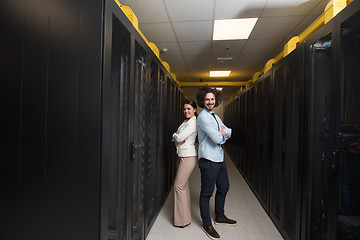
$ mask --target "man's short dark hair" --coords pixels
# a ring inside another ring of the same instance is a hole
[[[221,104],[222,100],[221,99],[222,92],[217,90],[216,88],[212,88],[207,85],[204,85],[198,89],[196,97],[197,101],[199,107],[204,108],[204,100],[207,93],[213,93],[215,96],[215,103],[214,107],[216,107]]]

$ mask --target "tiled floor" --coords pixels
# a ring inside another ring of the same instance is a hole
[[[251,190],[227,155],[225,155],[230,182],[230,189],[227,196],[225,206],[225,214],[230,218],[237,220],[238,224],[234,227],[213,225],[220,235],[222,240],[228,239],[233,240],[281,240],[283,239],[270,219],[263,209]],[[179,228],[173,227],[173,192],[170,193],[155,222],[146,240],[178,240],[176,239],[194,240],[209,239],[201,229],[201,221],[199,208],[200,178],[200,172],[198,167],[196,166],[190,178],[190,183],[192,207],[192,215],[193,221],[191,225],[185,228]],[[214,220],[214,194],[210,201],[210,214]]]

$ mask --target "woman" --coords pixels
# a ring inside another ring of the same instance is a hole
[[[189,225],[192,220],[191,216],[190,195],[190,191],[188,183],[188,180],[196,164],[197,160],[197,152],[195,146],[195,140],[197,135],[196,120],[196,103],[190,100],[186,100],[184,104],[184,114],[186,119],[179,127],[177,131],[173,134],[172,139],[175,142],[177,150],[177,154],[179,157],[179,164],[178,169],[174,183],[174,226],[179,227],[185,227]]]

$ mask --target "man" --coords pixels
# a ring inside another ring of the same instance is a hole
[[[220,239],[219,235],[212,225],[209,210],[209,201],[213,193],[215,184],[217,188],[215,198],[215,224],[234,226],[238,223],[234,220],[228,219],[224,214],[224,208],[226,195],[229,189],[229,182],[222,145],[231,137],[232,130],[226,127],[218,116],[212,110],[221,103],[221,92],[206,85],[199,89],[196,96],[198,104],[203,109],[197,119],[197,124],[199,145],[198,156],[199,159],[198,164],[200,169],[201,175],[200,211],[203,224],[202,228],[209,238],[214,239]]]

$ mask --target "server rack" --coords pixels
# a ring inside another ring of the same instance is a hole
[[[117,193],[119,195],[126,195],[121,202],[117,201],[118,207],[117,211],[124,211],[124,215],[117,215],[117,220],[123,222],[123,230],[118,229],[112,230],[107,222],[107,203],[108,199],[103,199],[102,211],[103,217],[100,223],[102,231],[99,239],[144,239],[148,233],[171,187],[176,171],[176,155],[175,148],[171,141],[171,134],[180,123],[182,118],[179,114],[180,95],[184,94],[177,88],[172,78],[165,68],[125,16],[114,1],[108,0],[105,12],[107,19],[119,19],[123,26],[131,32],[130,46],[130,79],[134,79],[130,83],[128,96],[129,100],[128,132],[121,132],[120,134],[128,134],[129,141],[124,146],[128,148],[128,163],[127,174],[122,177],[127,177],[127,192]],[[106,42],[107,37],[111,38],[114,33],[113,26],[106,21],[109,25],[105,32],[105,69],[107,65],[106,59],[113,55],[113,45]],[[105,196],[109,194],[106,185],[109,177],[105,171],[102,180],[103,191],[101,195]],[[117,77],[110,79],[105,76],[103,81],[118,81]],[[119,161],[116,159],[110,159],[108,161]],[[115,108],[116,113],[122,115]],[[106,87],[103,94],[106,95]],[[116,102],[121,100],[112,99]],[[105,132],[103,138],[107,137]],[[124,161],[127,161],[125,156]]]
[[[13,1],[2,1],[0,9],[1,27],[1,84],[0,93],[4,117],[0,123],[6,127],[2,133],[1,153],[5,161],[1,170],[1,185],[2,193],[0,239],[26,239],[145,239],[170,189],[176,170],[174,147],[169,136],[181,122],[179,101],[184,98],[182,91],[178,89],[169,73],[114,1],[110,0],[102,1],[89,2],[77,1],[63,1],[60,9],[57,1],[38,1],[34,3],[21,5]],[[166,145],[169,151],[163,152]]]
[[[269,71],[259,78],[258,82],[237,97],[246,110],[235,108],[240,114],[225,114],[229,118],[240,117],[240,130],[245,132],[244,136],[240,134],[240,165],[239,170],[252,188],[261,203],[285,239],[347,239],[360,239],[359,198],[359,139],[359,66],[360,2],[354,0],[351,4],[309,38]],[[248,147],[248,134],[253,127],[249,121],[252,111],[246,108],[252,107],[248,95],[256,92],[257,101],[252,101],[259,111],[259,106],[267,100],[273,108],[254,115],[266,117],[267,113],[269,119],[260,123],[255,120],[258,136],[255,142],[256,146],[267,152],[261,157],[257,156],[254,162],[259,169],[255,170],[253,179],[248,164],[248,156],[255,156]],[[265,174],[266,163],[271,165],[269,182],[261,181]],[[269,197],[261,194],[261,189],[269,189]],[[226,107],[226,112],[235,105],[236,99]],[[266,140],[265,133],[269,134],[268,144],[263,144]],[[270,86],[262,87],[268,79]],[[269,150],[264,150],[266,145]],[[251,179],[256,180],[252,184]]]
[[[325,239],[328,226],[328,215],[329,203],[331,200],[328,196],[329,182],[332,178],[329,167],[332,156],[332,150],[333,146],[330,137],[332,102],[331,84],[335,75],[336,64],[332,59],[335,54],[334,41],[334,21],[331,21],[320,29],[306,41],[305,81],[304,122],[304,151],[303,191],[302,198],[302,222],[301,239]]]
[[[329,193],[331,198],[334,199],[331,206],[333,211],[329,211],[329,233],[332,237],[331,239],[360,239],[360,200],[359,195],[360,175],[360,156],[359,152],[360,130],[360,117],[359,113],[360,105],[359,91],[360,87],[359,82],[359,48],[360,44],[359,39],[360,5],[359,1],[353,1],[343,12],[339,13],[335,20],[336,42],[336,78],[332,85],[333,92],[336,103],[332,105],[336,114],[333,115],[335,155],[334,160],[334,172],[335,188]]]

